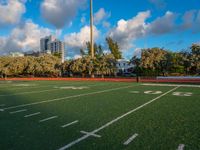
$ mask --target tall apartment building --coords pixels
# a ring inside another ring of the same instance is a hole
[[[52,53],[50,54],[57,53],[61,53],[62,58],[62,62],[64,62],[64,53],[65,47],[63,42],[55,38],[55,37],[51,35],[40,39],[40,51],[43,53]]]

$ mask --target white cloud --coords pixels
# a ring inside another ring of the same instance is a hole
[[[76,15],[79,8],[83,7],[85,4],[86,0],[44,0],[41,5],[41,12],[44,19],[48,22],[53,25],[57,28],[60,29],[64,27],[65,25],[69,25],[72,21]]]
[[[140,48],[135,48],[134,53],[133,51],[133,56],[135,56],[140,57],[141,55],[142,49]]]
[[[118,21],[117,26],[110,31],[108,35],[109,36],[119,43],[121,49],[128,49],[132,47],[133,46],[132,44],[133,40],[134,40],[145,35],[146,26],[147,26],[145,22],[150,16],[150,11],[146,11],[144,12],[139,12],[136,16],[129,20],[126,20],[122,19]]]
[[[100,8],[94,15],[94,23],[97,24],[98,24],[102,21],[110,17],[111,15],[111,13],[110,12],[106,12],[104,8]]]
[[[173,13],[174,12],[167,11],[164,16],[160,17],[159,17],[155,20],[149,24],[148,25],[147,31],[148,29],[148,34],[152,34],[159,35],[168,33],[173,32],[177,29],[175,21],[177,18],[177,14]]]
[[[40,38],[45,36],[51,34],[51,30],[38,26],[40,25],[34,24],[31,20],[27,20],[23,25],[18,26],[12,30],[10,35],[7,37],[0,37],[0,54],[6,54],[10,52],[18,51],[20,52],[24,52],[32,50],[38,51],[39,49],[40,42]]]
[[[0,3],[0,26],[3,26],[13,24],[19,23],[20,20],[23,14],[25,13],[26,9],[24,3],[27,1],[15,0],[8,0],[7,2],[5,1],[4,3]]]
[[[108,28],[110,28],[111,24],[109,22],[105,21],[103,23],[103,27]]]
[[[72,33],[68,35],[65,35],[64,39],[65,39],[66,46],[72,48],[77,48],[79,51],[79,48],[84,47],[85,47],[85,43],[89,41],[90,41],[90,28],[89,26],[85,26],[79,30],[81,31],[77,33]],[[94,39],[97,39],[99,36],[99,32],[95,26],[94,27]]]

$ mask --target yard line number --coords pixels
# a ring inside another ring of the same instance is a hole
[[[173,92],[172,95],[175,96],[189,97],[193,95],[193,93],[189,92]],[[148,94],[155,95],[161,94],[164,92],[160,91],[144,91],[144,94]],[[135,94],[140,93],[139,91],[135,92],[137,91],[130,91],[129,93]]]

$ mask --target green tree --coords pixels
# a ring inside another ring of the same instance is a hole
[[[106,40],[107,43],[109,48],[115,59],[122,59],[122,54],[119,47],[118,43],[114,41],[111,37],[107,37]]]

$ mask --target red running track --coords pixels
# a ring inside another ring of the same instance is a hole
[[[7,78],[5,79],[0,79],[0,81],[101,81],[118,82],[136,82],[136,78]],[[164,79],[148,78],[142,78],[141,77],[140,82],[144,82],[161,83],[194,83],[198,84],[200,83],[200,79],[169,79]]]

